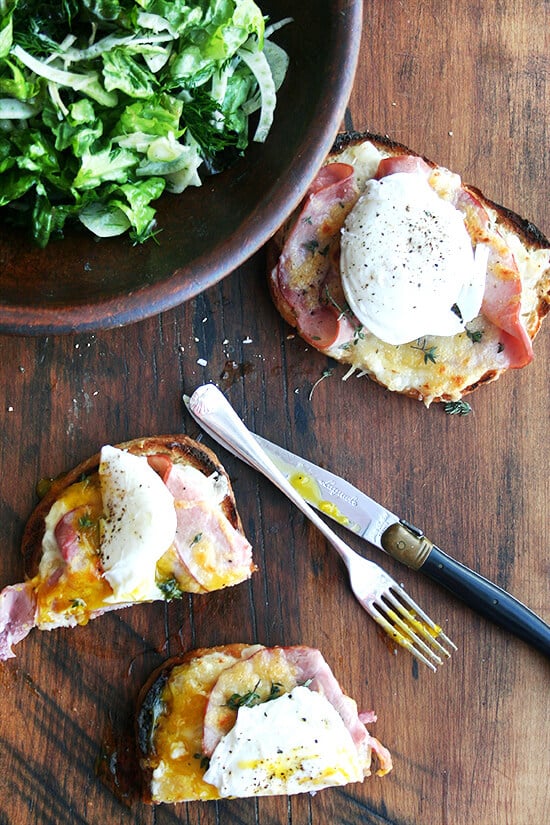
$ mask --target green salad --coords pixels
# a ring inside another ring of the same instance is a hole
[[[200,175],[220,171],[244,151],[251,140],[264,142],[272,124],[277,92],[286,74],[289,57],[270,37],[287,19],[266,28],[264,15],[253,0],[43,0],[0,0],[0,202],[2,221],[29,227],[37,244],[44,247],[52,237],[61,236],[67,222],[77,220],[101,238],[129,232],[134,242],[144,242],[158,231],[155,221],[155,202],[163,192],[181,193],[185,188],[202,184]]]

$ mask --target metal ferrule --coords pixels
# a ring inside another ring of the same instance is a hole
[[[381,537],[381,543],[384,550],[395,559],[407,565],[411,569],[417,570],[425,563],[434,545],[416,528],[402,521],[393,524],[385,530]]]

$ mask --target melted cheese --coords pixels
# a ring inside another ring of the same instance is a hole
[[[201,757],[204,717],[210,692],[223,670],[232,666],[238,661],[239,651],[212,650],[185,663],[174,667],[162,691],[160,699],[163,709],[156,720],[153,733],[154,743],[144,763],[151,771],[150,789],[153,801],[171,803],[193,799],[211,799],[220,798],[217,789],[203,780],[205,766]]]
[[[364,774],[358,753],[351,736],[339,714],[323,695],[304,687],[296,687],[291,692],[271,701],[251,707],[240,707],[234,727],[223,737],[212,755],[204,780],[216,787],[222,797],[242,797],[312,792],[325,788],[364,780]]]
[[[488,248],[480,247],[484,254],[475,256],[461,213],[448,201],[442,199],[429,184],[424,175],[413,173],[394,173],[380,180],[371,180],[366,183],[364,193],[346,219],[341,238],[341,276],[345,295],[351,310],[367,329],[387,343],[397,345],[406,343],[427,335],[455,335],[464,330],[464,325],[479,314],[484,291]]]
[[[99,472],[104,511],[100,550],[105,577],[114,591],[108,602],[129,602],[164,598],[155,583],[155,573],[157,562],[173,543],[177,526],[174,498],[157,473],[153,470],[144,456],[138,456],[111,446],[102,447]]]

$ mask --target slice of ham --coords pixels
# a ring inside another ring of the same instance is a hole
[[[432,167],[420,156],[403,154],[384,158],[380,161],[374,179],[379,180],[384,177],[397,173],[412,173],[421,174],[428,177],[432,171]]]
[[[272,288],[287,306],[287,320],[292,321],[304,338],[318,348],[323,349],[352,340],[358,322],[342,311],[344,304],[339,275],[339,237],[345,218],[358,198],[358,193],[352,167],[347,164],[333,163],[322,168],[309,189],[302,209],[286,241],[278,262],[271,275]]]
[[[214,489],[211,479],[198,470],[192,467],[183,467],[180,465],[171,464],[171,467],[163,475],[164,482],[176,501],[195,501],[211,499],[213,495]]]
[[[81,552],[79,536],[76,526],[80,517],[85,516],[88,512],[88,507],[84,505],[64,514],[60,519],[54,529],[54,536],[63,558],[69,564],[77,559],[79,552]]]
[[[37,608],[34,590],[31,582],[27,582],[8,586],[0,592],[0,662],[15,657],[12,647],[26,637],[30,631],[35,625]]]
[[[481,243],[489,245],[489,255],[485,290],[482,305],[482,314],[502,331],[501,342],[511,368],[521,368],[531,362],[533,358],[532,342],[522,321],[521,312],[522,282],[517,264],[513,254],[502,235],[491,224],[489,214],[475,194],[470,189],[462,187],[455,200],[455,205],[463,214],[470,235],[475,243]]]
[[[209,591],[232,585],[241,582],[249,577],[254,568],[252,563],[251,546],[245,537],[233,527],[218,506],[205,500],[192,501],[178,500],[176,504],[177,525],[175,541],[175,547],[182,562],[196,580],[205,590]]]

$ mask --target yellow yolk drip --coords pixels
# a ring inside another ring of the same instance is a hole
[[[335,504],[323,498],[318,484],[315,479],[301,471],[299,471],[288,477],[289,482],[300,495],[308,502],[340,524],[351,527],[351,529],[355,529],[355,525],[352,525],[349,518],[343,514]]]
[[[45,576],[42,571],[36,576],[37,618],[38,626],[47,625],[64,613],[68,619],[80,624],[86,624],[93,612],[103,606],[106,598],[112,593],[112,589],[102,576],[103,572],[99,555],[99,522],[102,515],[102,502],[98,476],[95,475],[70,486],[58,500],[58,504],[66,514],[73,511],[73,526],[78,534],[78,552],[72,560],[65,562],[60,555],[50,567]]]

